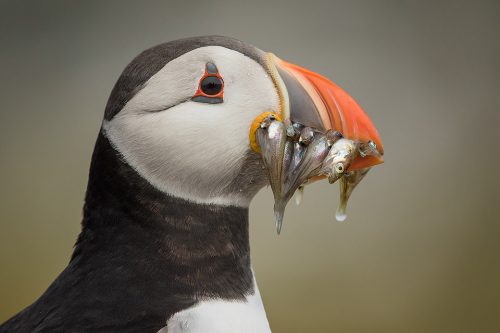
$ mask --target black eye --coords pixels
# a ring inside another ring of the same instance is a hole
[[[219,77],[215,76],[206,76],[202,81],[200,85],[200,87],[203,93],[210,96],[217,95],[222,90],[223,84],[222,80]]]

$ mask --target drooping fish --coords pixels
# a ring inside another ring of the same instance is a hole
[[[347,139],[338,139],[333,145],[327,157],[324,162],[322,171],[328,178],[331,185],[339,179],[340,193],[340,201],[335,215],[337,221],[343,221],[347,218],[346,211],[347,204],[353,190],[361,181],[370,169],[370,167],[352,170],[349,170],[353,161],[357,158],[364,158],[368,156],[378,157],[379,153],[377,149],[376,145],[373,141],[363,142],[357,142]]]
[[[323,133],[317,130],[294,123],[285,124],[272,115],[265,117],[255,135],[260,148],[264,164],[267,170],[275,201],[274,210],[277,232],[281,231],[285,209],[287,204],[298,188],[299,192],[296,199],[297,204],[300,203],[303,193],[304,185],[321,176],[326,176],[331,184],[340,180],[340,202],[336,214],[336,220],[343,221],[346,217],[346,207],[353,190],[363,178],[370,168],[363,168],[350,170],[353,161],[371,156],[378,156],[379,152],[373,141],[361,142],[345,138],[340,132],[332,130]]]
[[[331,148],[327,156],[324,161],[322,170],[323,174],[327,176],[330,184],[334,183],[343,176],[350,166],[352,162],[358,155],[357,143],[352,140],[341,138],[336,141]]]
[[[326,137],[321,134],[313,134],[311,138],[298,143],[294,146],[301,150],[299,154],[303,156],[297,164],[290,165],[287,169],[288,172],[282,176],[281,194],[279,200],[275,202],[275,215],[277,222],[278,234],[281,230],[281,229],[285,207],[297,189],[311,178],[320,174],[322,164],[328,152],[329,148]],[[294,162],[293,157],[290,162]],[[297,156],[295,153],[292,157]]]
[[[264,119],[256,133],[256,138],[260,148],[264,165],[268,172],[269,181],[276,201],[280,199],[282,177],[283,159],[283,154],[287,138],[284,124],[272,116],[269,116]]]
[[[337,221],[342,222],[347,218],[346,211],[347,204],[353,190],[360,182],[368,172],[372,168],[366,168],[347,172],[344,176],[340,178],[339,182],[340,190],[340,199],[338,207],[335,216]]]

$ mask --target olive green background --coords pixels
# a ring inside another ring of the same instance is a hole
[[[233,36],[325,75],[349,91],[365,109],[378,128],[384,143],[386,163],[372,170],[351,198],[348,220],[342,224],[333,221],[339,189],[324,182],[307,187],[303,204],[297,208],[292,201],[287,210],[283,233],[278,237],[275,232],[270,189],[261,190],[251,205],[251,237],[253,264],[273,332],[500,332],[500,144],[500,1],[178,1],[1,1],[0,18],[0,323],[35,300],[66,265],[80,226],[82,205],[92,150],[109,92],[124,66],[142,50],[158,43],[188,36],[215,34]]]

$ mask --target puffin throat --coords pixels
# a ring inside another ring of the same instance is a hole
[[[128,288],[137,288],[135,292],[157,293],[158,303],[172,297],[193,301],[210,297],[240,299],[253,292],[252,273],[250,267],[248,224],[248,208],[198,204],[168,195],[156,189],[140,176],[123,160],[104,135],[99,134],[92,160],[85,202],[82,231],[78,239],[72,261],[96,261],[107,270],[126,270],[132,279],[128,282],[122,273],[113,275],[121,278]]]

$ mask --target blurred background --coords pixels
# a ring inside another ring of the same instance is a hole
[[[272,196],[269,187],[260,192],[251,205],[251,239],[253,264],[273,332],[500,332],[500,147],[500,1],[258,1],[1,1],[0,22],[0,323],[34,301],[66,265],[79,230],[90,159],[108,95],[125,65],[139,52],[158,43],[188,36],[217,34],[235,37],[327,76],[350,92],[371,116],[384,142],[386,163],[374,169],[352,195],[346,223],[333,222],[338,198],[338,188],[323,182],[307,187],[302,205],[288,204],[282,236],[276,236],[272,211]]]

